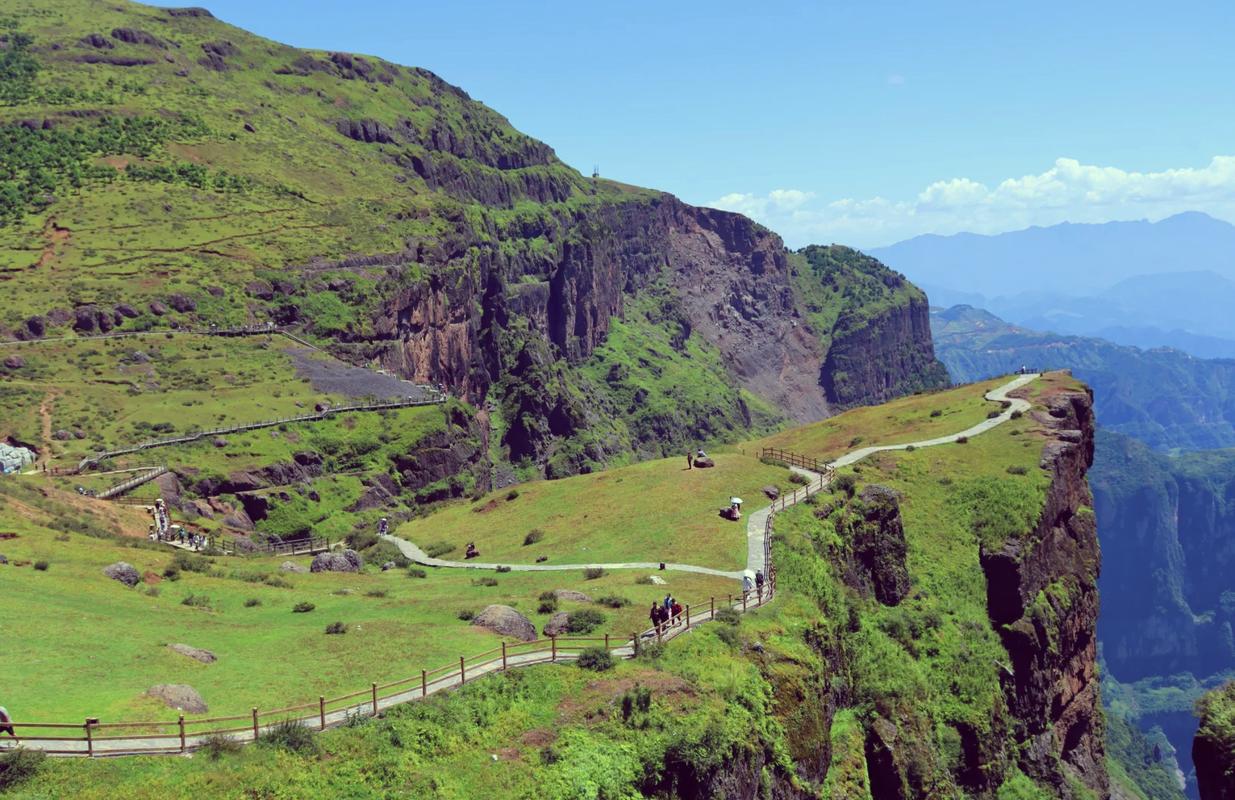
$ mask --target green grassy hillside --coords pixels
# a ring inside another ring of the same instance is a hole
[[[1016,766],[1018,747],[1001,677],[1013,656],[1005,649],[1002,629],[990,621],[981,553],[1034,528],[1052,480],[1040,463],[1046,402],[1074,385],[1055,377],[1036,392],[1038,408],[966,443],[884,454],[853,467],[832,491],[779,515],[773,544],[780,590],[774,603],[733,622],[708,625],[599,676],[572,665],[540,667],[483,679],[457,693],[416,704],[315,737],[315,749],[292,753],[274,746],[249,747],[219,760],[142,758],[47,764],[14,795],[170,797],[268,795],[473,797],[480,793],[557,798],[711,796],[751,778],[768,791],[838,799],[872,797],[871,775],[882,775],[870,732],[894,724],[902,743],[893,762],[914,796],[974,797],[1023,798],[1092,797],[1075,779],[1064,788],[1032,779]],[[333,658],[376,660],[389,650],[388,665],[402,664],[412,652],[458,649],[471,630],[447,618],[458,608],[495,595],[525,607],[549,581],[596,594],[603,588],[643,603],[649,589],[618,573],[593,582],[497,575],[497,587],[473,586],[474,575],[441,571],[419,580],[388,573],[357,576],[289,576],[293,589],[241,583],[225,576],[185,575],[152,599],[134,591],[126,602],[165,619],[206,617],[211,626],[183,628],[230,656],[193,672],[194,680],[246,654],[245,613],[258,616],[299,648],[309,682],[330,680]],[[568,499],[573,486],[659,475],[659,461],[597,475],[523,487],[516,497],[499,496],[443,514],[441,520],[499,516],[495,530],[519,531],[556,513],[572,534],[612,548],[614,533],[581,518]],[[868,485],[884,486],[898,500],[909,586],[902,602],[888,605],[855,585],[846,553],[861,532]],[[294,619],[284,605],[303,596],[322,601],[315,619],[355,618],[361,630],[314,648],[315,620]],[[57,592],[56,574],[80,569],[55,538],[37,541],[53,562],[45,573],[26,572],[23,581]],[[1027,612],[1052,636],[1057,615],[1068,614],[1068,586],[1051,586]],[[173,604],[186,583],[221,600],[214,613]],[[665,501],[627,503],[626,523],[636,531],[664,511]],[[397,641],[369,656],[351,652],[353,642],[394,635]],[[712,591],[711,584],[668,574],[673,592]],[[329,594],[335,586],[388,590],[388,597]],[[140,640],[101,648],[106,655],[158,648]],[[892,403],[885,412],[905,416],[918,398]],[[263,606],[233,608],[237,599],[260,592]],[[397,640],[402,631],[437,620],[414,640]],[[126,675],[138,663],[155,672],[160,661],[148,658],[118,668]],[[677,489],[686,473],[658,478]],[[255,695],[266,667],[251,672]],[[729,456],[731,470],[753,460]],[[81,549],[115,547],[101,540]],[[121,593],[105,585],[89,591]],[[981,756],[967,749],[982,741]]]

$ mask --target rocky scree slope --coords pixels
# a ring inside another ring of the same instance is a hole
[[[787,252],[779,238],[740,215],[691,207],[666,194],[585,177],[558,160],[549,146],[516,132],[504,118],[424,69],[403,67],[364,55],[291,49],[224,24],[202,9],[159,9],[126,2],[101,7],[85,0],[17,0],[1,16],[0,144],[8,166],[1,178],[0,277],[19,301],[3,309],[0,325],[21,338],[201,323],[244,324],[268,320],[301,326],[357,362],[380,363],[413,380],[441,383],[481,409],[493,453],[546,475],[569,474],[626,454],[663,452],[789,419],[805,420],[943,381],[925,327],[916,323],[924,298],[900,277],[870,259],[857,266],[849,250],[825,262]],[[620,326],[622,348],[603,347]]]

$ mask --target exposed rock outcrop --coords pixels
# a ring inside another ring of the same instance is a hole
[[[983,542],[980,559],[987,579],[988,613],[1000,632],[1012,663],[1001,675],[1014,740],[1021,744],[1017,762],[1023,772],[1039,782],[1058,787],[1062,797],[1072,797],[1069,780],[1077,780],[1104,797],[1108,790],[1101,711],[1099,707],[1095,627],[1098,609],[1097,579],[1100,559],[1092,502],[1086,476],[1094,454],[1094,421],[1090,394],[1062,390],[1047,399],[1051,413],[1042,420],[1054,436],[1043,447],[1042,465],[1052,478],[1037,526],[995,545]]]
[[[184,656],[200,662],[204,664],[210,664],[217,661],[217,656],[211,651],[180,643],[174,643],[166,646],[172,651]]]
[[[112,579],[120,582],[130,587],[136,586],[141,580],[141,574],[134,566],[126,562],[116,562],[103,569],[103,574]]]
[[[190,713],[204,713],[208,711],[208,707],[200,693],[191,686],[183,684],[160,684],[152,687],[146,692],[146,696],[159,700],[164,703],[167,707]]]
[[[315,556],[310,566],[310,572],[314,573],[323,572],[358,572],[362,567],[363,561],[359,554],[349,548],[339,552],[330,552],[320,553]]]
[[[1235,800],[1235,682],[1229,682],[1225,686],[1206,695],[1198,705],[1200,725],[1192,746],[1192,757],[1196,770],[1197,786],[1201,800]]]
[[[509,636],[524,641],[534,641],[537,637],[536,628],[530,620],[510,606],[495,604],[486,607],[482,612],[474,617],[471,624],[479,627],[483,627],[505,636]]]

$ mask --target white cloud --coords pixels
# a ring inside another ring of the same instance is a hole
[[[776,189],[766,195],[731,193],[709,203],[713,207],[745,213],[781,233],[792,247],[812,242],[843,242],[866,247],[877,246],[924,233],[948,234],[963,231],[990,233],[1062,222],[1100,222],[1118,219],[1159,218],[1191,209],[1227,219],[1235,219],[1235,156],[1216,156],[1205,167],[1168,169],[1158,172],[1127,171],[1116,167],[1080,164],[1076,159],[1060,158],[1043,173],[1005,179],[993,187],[965,177],[934,181],[911,200],[891,200],[878,196],[867,199],[844,198],[827,202],[814,202],[816,193],[795,189]]]

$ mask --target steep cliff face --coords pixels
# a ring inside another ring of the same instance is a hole
[[[820,381],[830,402],[843,407],[884,401],[920,389],[946,384],[946,373],[936,360],[930,334],[929,305],[925,297],[913,297],[905,304],[891,307],[853,327],[846,326],[834,340],[820,374]]]
[[[1043,449],[1042,466],[1050,472],[1051,481],[1037,527],[1007,539],[997,550],[982,549],[982,565],[986,574],[989,614],[1000,633],[1012,663],[1001,675],[1015,739],[1023,745],[1016,760],[1025,775],[1061,789],[1063,796],[1075,796],[1067,789],[1074,779],[1105,796],[1108,790],[1096,656],[1097,586],[1100,558],[1091,494],[1085,477],[1094,455],[1094,426],[1091,395],[1062,391],[1048,400],[1049,413],[1035,412],[1035,419],[1054,433]]]
[[[1235,683],[1229,683],[1205,696],[1198,704],[1197,710],[1200,717],[1200,725],[1192,747],[1192,755],[1196,768],[1200,800],[1232,800],[1235,796]]]

